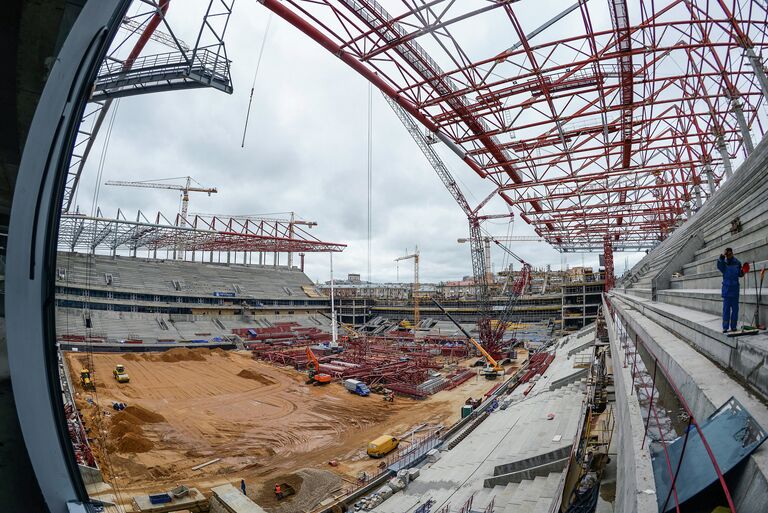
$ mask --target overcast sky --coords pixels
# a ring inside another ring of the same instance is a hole
[[[146,213],[161,211],[170,218],[181,208],[177,192],[96,186],[100,162],[104,163],[100,184],[107,180],[145,180],[190,175],[203,185],[219,188],[216,195],[191,194],[190,212],[247,215],[294,211],[299,217],[319,223],[311,232],[322,240],[345,243],[348,249],[334,257],[335,276],[342,277],[351,272],[367,277],[367,120],[368,84],[363,78],[280,18],[273,16],[255,88],[245,148],[240,147],[251,84],[270,12],[255,1],[238,0],[226,37],[235,90],[232,95],[208,89],[160,93],[125,98],[113,105],[116,115],[109,143],[102,157],[107,130],[102,129],[86,168],[76,200],[81,212],[91,212],[95,201],[108,216],[120,208],[130,217],[139,209]],[[373,281],[395,281],[398,273],[394,259],[418,245],[421,255],[420,279],[425,282],[459,279],[472,273],[468,244],[457,244],[457,238],[467,237],[466,219],[380,93],[373,89],[373,150],[372,250],[371,269]],[[535,266],[597,265],[597,254],[560,254],[543,243],[513,243],[509,247]],[[172,2],[168,15],[177,36],[193,44],[205,1]],[[441,145],[435,145],[472,203],[478,202],[492,189]],[[313,280],[327,281],[329,274],[327,254],[307,254],[306,273]],[[494,235],[534,235],[533,229],[518,218],[511,227],[506,223],[484,225]],[[616,273],[637,261],[639,254],[616,254]],[[400,265],[400,281],[412,280],[412,264],[405,262]],[[507,260],[495,249],[492,258],[495,271]],[[163,47],[149,45],[144,54],[169,51]]]

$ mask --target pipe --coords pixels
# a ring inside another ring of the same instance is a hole
[[[123,70],[129,70],[157,28],[164,17],[169,7],[170,0],[159,0],[159,8],[150,20],[136,43],[124,63]]]

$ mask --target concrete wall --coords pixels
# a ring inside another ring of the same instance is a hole
[[[5,327],[5,318],[0,317],[0,381],[10,379],[10,371],[9,369]]]
[[[622,368],[623,353],[611,315],[606,315],[612,358],[616,403],[615,401],[617,462],[616,493],[614,507],[614,511],[625,513],[658,513],[655,484],[649,451],[641,448],[644,429],[640,406],[636,395],[632,391],[631,377],[629,368]],[[654,493],[644,493],[647,489]],[[605,306],[604,311],[609,312]]]

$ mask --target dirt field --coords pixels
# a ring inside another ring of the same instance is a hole
[[[366,442],[384,433],[400,435],[423,423],[450,425],[459,418],[460,407],[469,396],[481,397],[494,383],[477,377],[452,391],[444,391],[423,402],[397,397],[394,403],[385,402],[378,394],[366,398],[351,394],[337,383],[322,387],[306,386],[304,374],[252,360],[248,352],[173,349],[164,353],[91,354],[96,392],[83,391],[77,382],[77,402],[91,436],[98,440],[93,445],[106,480],[117,485],[124,504],[131,495],[166,489],[180,483],[207,491],[217,484],[246,482],[250,496],[257,500],[268,498],[277,477],[321,480],[312,469],[335,472],[350,486],[359,471],[374,472],[377,462],[365,455]],[[65,356],[74,381],[81,367],[89,365],[87,354],[69,353]],[[124,363],[131,378],[129,384],[118,384],[110,373],[117,363]],[[323,482],[330,495],[344,484],[333,474]],[[118,413],[111,408],[113,400],[128,404],[126,410]],[[195,471],[191,468],[218,458],[217,462]],[[267,509],[276,513],[284,508],[265,504]],[[330,460],[338,460],[339,466],[330,467]]]

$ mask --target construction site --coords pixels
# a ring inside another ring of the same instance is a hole
[[[12,45],[13,80],[0,77],[0,90],[17,104],[3,116],[16,122],[1,140],[0,267],[5,298],[0,368],[0,511],[86,513],[763,513],[768,499],[768,308],[762,296],[768,260],[768,6],[756,0],[689,1],[456,2],[451,0],[209,0],[96,0],[11,2],[12,15],[0,28]]]
[[[326,482],[325,493],[297,494],[302,503],[296,510],[310,510],[329,497],[336,497],[358,485],[363,472],[372,477],[380,472],[378,463],[365,453],[367,443],[384,432],[403,438],[419,440],[458,421],[466,396],[482,397],[492,386],[478,378],[477,371],[469,370],[472,379],[423,401],[398,397],[393,401],[384,401],[382,393],[368,398],[351,393],[338,382],[324,387],[306,386],[307,374],[282,365],[277,366],[255,361],[247,352],[199,349],[172,349],[164,353],[96,354],[88,358],[74,351],[65,355],[71,376],[88,364],[97,386],[92,392],[75,383],[75,402],[88,432],[95,434],[91,448],[105,479],[127,495],[184,483],[208,494],[215,485],[226,484],[236,477],[254,485],[253,494],[259,494],[285,476],[293,476],[304,468],[315,469]],[[116,365],[123,365],[130,374],[130,383],[98,378],[110,376]],[[129,405],[122,411],[111,410],[106,417],[99,410],[114,403]]]

